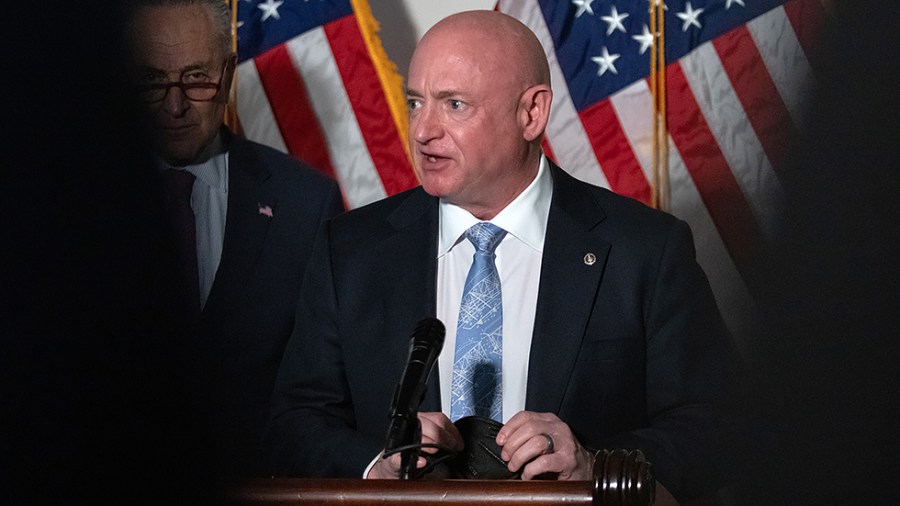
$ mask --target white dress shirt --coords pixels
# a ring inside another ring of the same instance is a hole
[[[514,200],[489,222],[508,232],[495,251],[497,269],[500,278],[503,316],[502,320],[502,384],[503,423],[519,411],[524,410],[530,348],[535,316],[543,248],[552,193],[552,180],[545,157],[541,157],[538,173],[529,186]],[[441,201],[439,205],[439,231],[437,289],[437,318],[446,325],[446,338],[438,361],[442,410],[449,418],[451,397],[450,388],[454,362],[457,320],[465,282],[476,248],[465,238],[464,231],[480,221],[461,207]]]

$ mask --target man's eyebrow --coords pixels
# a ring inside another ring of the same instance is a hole
[[[141,64],[134,66],[134,69],[140,72],[145,73],[164,74],[165,72],[164,70],[154,66]]]
[[[175,70],[170,71],[150,65],[138,65],[137,68],[140,72],[145,72],[164,75],[171,73],[178,73],[179,75],[196,70],[202,70],[206,71],[210,69],[209,65],[205,63],[194,63]]]
[[[438,92],[434,97],[438,99],[443,99],[453,97],[459,97],[461,94],[461,92],[457,90],[446,90]]]
[[[444,90],[446,91],[441,91],[434,95],[434,98],[439,99],[443,99],[451,97],[459,96],[463,93],[457,90]],[[411,89],[407,89],[406,95],[416,97],[422,97],[425,95],[417,90]]]

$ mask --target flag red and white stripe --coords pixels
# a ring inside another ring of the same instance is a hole
[[[336,2],[341,9],[324,9],[316,5],[281,5],[279,17],[259,15],[260,6],[238,2],[239,18],[245,20],[238,32],[241,39],[255,40],[258,33],[283,35],[283,41],[257,54],[253,48],[246,50],[253,56],[242,59],[237,71],[237,111],[243,133],[248,138],[294,155],[336,179],[342,190],[347,208],[358,207],[417,185],[406,146],[405,116],[401,82],[380,46],[366,1],[354,0],[350,2]],[[303,21],[289,25],[291,12]],[[307,27],[311,19],[319,20]]]

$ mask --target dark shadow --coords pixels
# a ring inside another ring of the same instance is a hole
[[[900,9],[893,1],[833,2],[834,13],[815,59],[818,82],[808,122],[787,169],[779,174],[789,199],[782,239],[775,244],[760,284],[766,288],[757,296],[769,330],[758,337],[745,377],[746,396],[737,410],[738,443],[732,452],[740,465],[739,480],[730,504],[896,504],[900,497],[900,436],[897,429],[900,416],[900,245],[900,94]]]
[[[0,504],[175,504],[206,501],[210,489],[204,484],[202,451],[197,451],[195,435],[184,414],[179,325],[171,306],[170,247],[159,221],[156,181],[147,157],[132,99],[116,34],[125,16],[120,2],[51,2],[37,14],[29,4],[9,4],[6,13],[16,26],[3,32],[4,76],[0,82],[3,114],[0,156],[3,173],[2,218],[3,241],[0,396],[3,400],[3,429],[0,444]]]

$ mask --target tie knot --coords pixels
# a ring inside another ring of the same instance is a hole
[[[163,177],[167,198],[175,200],[185,200],[190,201],[191,194],[195,177],[192,173],[187,170],[177,169],[168,169],[163,172]]]
[[[465,234],[467,238],[475,247],[478,252],[484,252],[492,254],[497,246],[506,234],[506,231],[489,222],[481,222],[474,225],[467,230]]]

